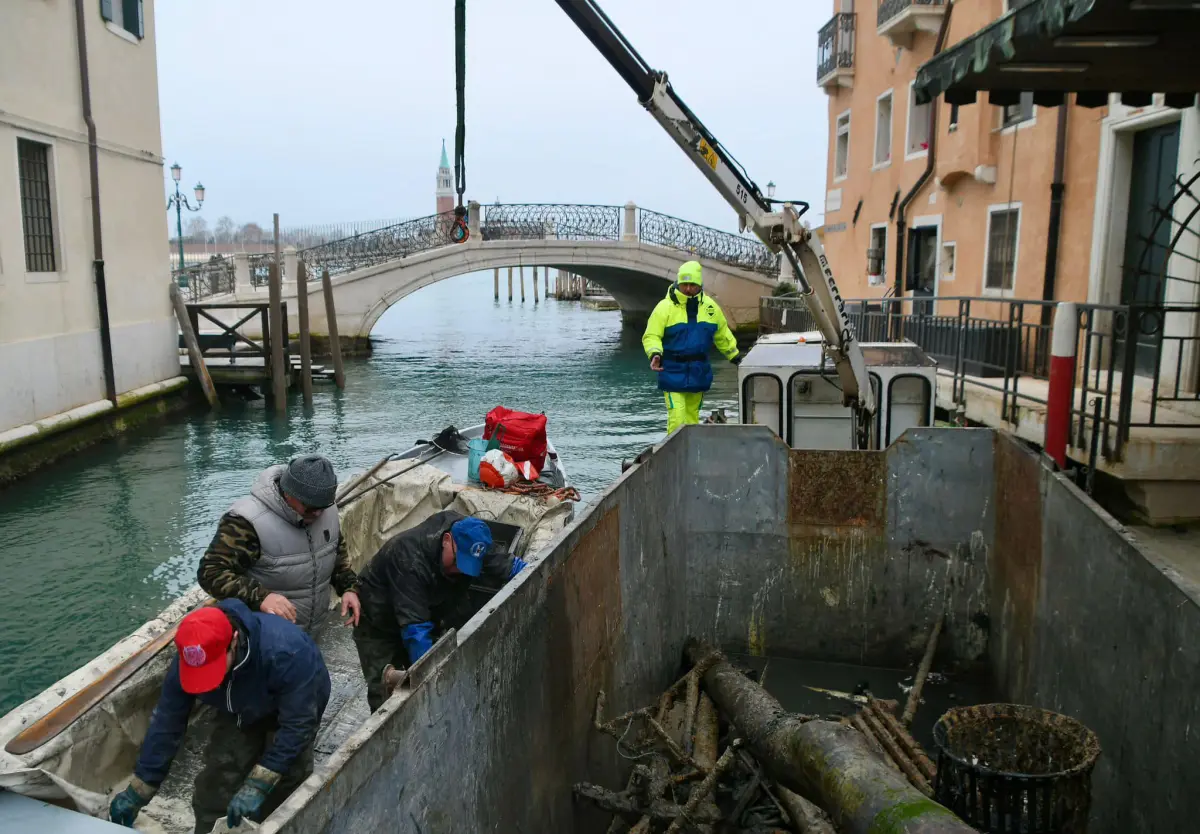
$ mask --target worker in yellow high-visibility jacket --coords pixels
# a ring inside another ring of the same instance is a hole
[[[642,341],[651,369],[658,373],[658,388],[663,392],[668,411],[668,434],[682,425],[700,423],[699,415],[704,394],[712,385],[713,371],[707,354],[713,345],[736,366],[742,360],[735,338],[719,305],[702,291],[702,270],[699,261],[688,261],[679,268],[677,280],[651,313]]]

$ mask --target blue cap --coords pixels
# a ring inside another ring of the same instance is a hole
[[[478,577],[482,571],[483,559],[493,544],[493,540],[490,529],[484,521],[469,516],[453,524],[450,530],[456,549],[456,566],[464,574],[471,577]]]

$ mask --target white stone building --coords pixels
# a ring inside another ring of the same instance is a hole
[[[169,260],[163,245],[165,218],[153,0],[5,0],[0,3],[0,391],[0,440],[45,427],[45,418],[71,411],[81,415],[106,409],[180,374],[176,327],[168,295]],[[95,137],[95,175],[85,105],[88,92]],[[103,258],[103,287],[96,279],[98,256]],[[96,247],[95,227],[99,229],[102,251]],[[80,49],[80,27],[87,47]]]

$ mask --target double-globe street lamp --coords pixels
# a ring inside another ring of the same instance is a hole
[[[179,184],[181,180],[182,170],[180,164],[176,163],[170,167],[171,174],[175,184],[175,194],[168,199],[167,208],[169,212],[173,205],[177,214],[177,237],[179,252],[180,286],[186,286],[187,280],[184,270],[185,265],[182,226],[182,211],[185,207],[189,211],[198,212],[201,208],[205,194],[205,187],[198,181],[194,190],[197,204],[194,208],[188,200],[180,191]]]

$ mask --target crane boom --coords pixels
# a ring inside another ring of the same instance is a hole
[[[594,0],[554,0],[630,86],[646,108],[738,214],[740,230],[751,230],[774,252],[782,252],[796,275],[801,297],[812,314],[838,374],[845,406],[873,415],[876,406],[863,355],[845,312],[844,304],[820,242],[800,221],[800,217],[809,207],[807,203],[783,202],[778,212],[741,167],[674,91],[665,72],[653,70],[622,34]]]

